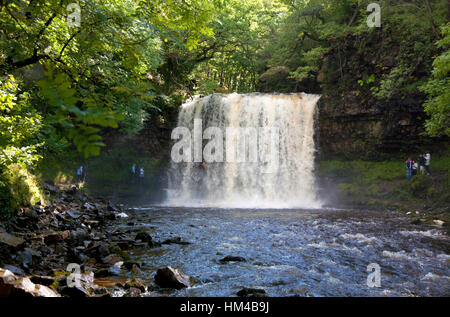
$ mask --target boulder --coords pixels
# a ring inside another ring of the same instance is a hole
[[[127,296],[132,297],[139,297],[141,294],[142,293],[140,289],[132,287],[128,290],[128,292]]]
[[[5,264],[4,269],[12,272],[13,274],[18,275],[23,275],[25,274],[23,270],[15,266],[10,265],[6,265]]]
[[[111,254],[101,259],[104,264],[115,265],[116,263],[123,262],[123,259],[119,256],[116,254]]]
[[[30,279],[26,277],[22,277],[18,278],[10,271],[4,269],[0,269],[0,297],[60,297],[60,295],[48,287],[43,285],[33,283]]]
[[[152,242],[152,237],[146,232],[140,232],[136,235],[135,240],[135,241],[139,241],[138,240],[145,242],[149,242],[148,243]]]
[[[133,278],[126,281],[125,284],[119,286],[127,290],[128,290],[131,288],[139,289],[141,292],[145,292],[147,287],[146,286],[142,280],[134,278]]]
[[[64,230],[66,231],[55,232],[47,234],[44,236],[44,240],[45,244],[49,245],[50,244],[55,244],[60,241],[67,239],[71,234],[69,230]]]
[[[434,219],[433,222],[434,224],[440,227],[441,227],[445,224],[444,221],[438,219]]]
[[[244,288],[238,292],[237,293],[238,296],[241,297],[265,297],[266,295],[266,293],[264,289],[263,289]]]
[[[180,289],[190,287],[189,277],[180,273],[178,270],[169,266],[164,268],[158,269],[155,278],[155,283],[159,286],[163,288],[169,288]]]
[[[187,245],[191,244],[190,242],[182,241],[180,237],[174,237],[176,238],[172,238],[164,240],[161,244],[172,244]]]
[[[53,185],[48,183],[44,183],[44,186],[43,184],[44,189],[49,191],[50,193],[54,194],[58,192],[59,191],[57,187]]]
[[[238,256],[225,256],[227,257],[222,258],[224,259],[218,260],[223,263],[230,262],[246,262],[246,259],[242,257]]]
[[[73,219],[77,219],[81,216],[80,213],[75,210],[66,210],[66,212],[65,212],[69,217]]]
[[[38,284],[45,285],[43,286],[48,286],[52,285],[55,281],[56,279],[55,277],[43,276],[33,276],[29,278],[33,283]]]
[[[134,263],[131,269],[131,273],[135,275],[137,275],[141,274],[141,271],[139,267],[135,264]]]
[[[25,240],[21,238],[3,231],[0,231],[0,246],[6,246],[11,247],[15,249],[19,249],[24,246],[25,242]]]

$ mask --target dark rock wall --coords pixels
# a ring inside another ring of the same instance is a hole
[[[432,138],[424,135],[424,125],[426,117],[422,107],[423,97],[417,95],[402,99],[392,99],[388,102],[383,102],[376,99],[365,100],[356,96],[350,92],[345,99],[337,102],[335,97],[326,93],[323,96],[319,104],[319,120],[318,125],[320,157],[324,159],[361,159],[371,160],[384,159],[388,157],[402,157],[406,155],[415,155],[424,151],[440,151],[449,143],[447,138]]]

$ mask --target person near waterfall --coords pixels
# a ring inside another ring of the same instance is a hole
[[[430,161],[431,157],[430,153],[426,153],[424,159],[425,157],[425,168],[427,175],[428,175],[432,174],[430,172]]]
[[[83,166],[80,166],[77,170],[77,177],[78,183],[81,183],[83,179],[83,173],[84,175]]]
[[[411,159],[412,158],[408,158],[405,163],[406,163],[407,177],[408,181],[412,178],[412,174],[413,162]]]
[[[143,182],[144,178],[144,169],[142,166],[139,170],[139,178],[141,183]]]
[[[425,158],[423,154],[420,154],[418,161],[419,165],[420,173],[423,175],[425,172],[425,162],[426,162]]]

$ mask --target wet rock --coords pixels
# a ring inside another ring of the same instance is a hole
[[[131,249],[134,245],[134,241],[129,239],[121,239],[121,240],[116,242],[116,243],[122,250]]]
[[[107,244],[103,242],[95,241],[90,246],[90,247],[85,250],[85,253],[99,261],[103,258],[104,258],[111,253]]]
[[[55,281],[56,279],[55,277],[43,276],[33,276],[29,278],[33,283],[38,284],[45,285],[43,286],[48,286],[52,285]]]
[[[74,185],[72,186],[68,189],[66,191],[67,194],[72,195],[76,194],[76,193],[78,190],[78,188]]]
[[[222,263],[233,262],[246,262],[246,259],[242,257],[238,256],[227,256],[220,260],[218,260]]]
[[[444,221],[440,220],[435,220],[437,219],[433,220],[433,223],[438,226],[441,227],[444,225]]]
[[[411,224],[415,225],[419,225],[423,223],[422,222],[419,218],[413,218],[411,222]]]
[[[191,244],[190,242],[182,241],[180,237],[174,237],[176,238],[172,238],[164,240],[161,244],[172,244],[187,245]]]
[[[110,251],[108,245],[104,244],[103,244],[99,245],[99,246],[97,250],[99,255],[103,257],[105,257],[110,254]]]
[[[108,204],[106,208],[106,210],[111,212],[112,211],[117,211],[118,209],[112,205],[110,204]]]
[[[23,275],[25,274],[23,270],[15,266],[10,265],[6,265],[5,264],[4,269],[12,272],[13,274],[18,275]]]
[[[27,268],[32,265],[33,261],[33,254],[40,255],[37,252],[29,248],[27,248],[22,251],[17,253],[17,258],[20,260],[23,267]]]
[[[132,278],[134,279],[127,280],[125,284],[120,286],[127,290],[131,288],[139,289],[141,292],[145,292],[147,287],[146,286],[140,279],[138,279]]]
[[[38,219],[39,218],[38,211],[35,209],[25,208],[22,214],[22,215],[28,218],[34,219]]]
[[[11,271],[0,269],[0,297],[60,297],[60,295],[51,289],[46,286],[38,284],[33,283],[29,278],[23,277],[17,278]]]
[[[139,267],[135,264],[134,263],[131,269],[131,273],[135,275],[137,275],[141,274],[141,271]]]
[[[123,259],[119,256],[116,254],[111,254],[103,258],[102,259],[102,263],[112,265],[116,265],[114,264],[119,263],[122,262],[123,264]]]
[[[81,215],[80,213],[74,210],[66,210],[66,212],[65,212],[70,218],[74,219],[78,219]]]
[[[173,268],[169,266],[164,268],[158,269],[155,278],[155,283],[159,286],[163,288],[169,288],[180,289],[190,287],[189,277],[180,273],[178,270]]]
[[[94,293],[95,297],[111,297],[111,295],[106,288],[102,287],[103,288],[97,288],[93,290],[93,295]]]
[[[60,241],[67,239],[69,236],[70,238],[70,232],[69,230],[65,230],[65,231],[56,232],[47,234],[44,236],[44,243],[48,245],[51,244],[55,244]]]
[[[0,288],[4,285],[14,281],[18,279],[11,271],[4,269],[0,268]]]
[[[135,241],[139,241],[139,240],[143,242],[148,242],[148,243],[152,242],[152,237],[146,232],[140,232],[136,235],[135,240]]]
[[[130,271],[135,266],[139,268],[140,268],[140,264],[139,263],[127,261],[128,262],[126,262],[123,264],[124,268]]]
[[[89,257],[82,252],[76,248],[70,248],[67,255],[67,261],[73,263],[83,263],[88,261],[89,259]]]
[[[100,269],[95,271],[95,275],[97,278],[101,278],[115,276],[116,274],[108,269]]]
[[[93,211],[97,209],[95,206],[88,202],[87,202],[83,204],[82,208],[88,211]]]
[[[71,238],[72,239],[74,244],[77,245],[83,245],[85,241],[89,240],[90,238],[90,237],[89,233],[85,230],[81,228],[76,229],[78,230],[73,230],[70,232]]]
[[[142,293],[140,289],[132,287],[128,290],[128,294],[126,294],[130,297],[139,297],[141,294]]]
[[[78,286],[70,287],[67,286],[62,288],[60,291],[60,294],[66,297],[75,298],[84,298],[89,297],[89,293],[87,291],[83,286],[79,285]]]
[[[57,187],[53,185],[48,183],[44,183],[43,187],[44,187],[45,190],[48,190],[51,194],[55,194],[59,191]]]
[[[237,296],[242,297],[266,297],[266,293],[264,289],[263,289],[244,288],[243,289],[238,292],[237,291]]]
[[[0,231],[0,247],[5,246],[11,247],[15,249],[19,249],[25,245],[25,240],[21,238],[3,231]]]

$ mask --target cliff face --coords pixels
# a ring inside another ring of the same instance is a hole
[[[424,112],[423,107],[426,97],[417,89],[429,74],[429,65],[431,65],[431,57],[399,61],[398,57],[401,49],[398,44],[378,34],[369,40],[353,37],[346,39],[339,47],[339,51],[331,51],[324,58],[322,69],[315,81],[319,85],[316,92],[322,94],[319,106],[319,117],[318,128],[320,144],[320,157],[327,159],[378,160],[391,157],[402,158],[406,155],[415,156],[424,151],[436,152],[448,146],[448,138],[432,138],[424,135],[424,126],[427,116]],[[386,97],[375,97],[375,91],[385,84]],[[399,63],[407,63],[408,72],[397,75]],[[386,89],[386,82],[381,82],[386,79],[393,89]],[[391,75],[395,73],[397,77]]]
[[[324,94],[319,105],[319,119],[318,128],[320,144],[319,148],[321,156],[327,159],[335,158],[346,159],[382,159],[386,157],[406,155],[415,155],[424,151],[435,151],[448,141],[444,138],[431,138],[423,135],[426,116],[422,108],[423,97],[416,95],[411,95],[404,98],[395,98],[386,103],[373,99],[365,100],[350,92],[345,99],[337,101],[335,96],[328,94]]]

